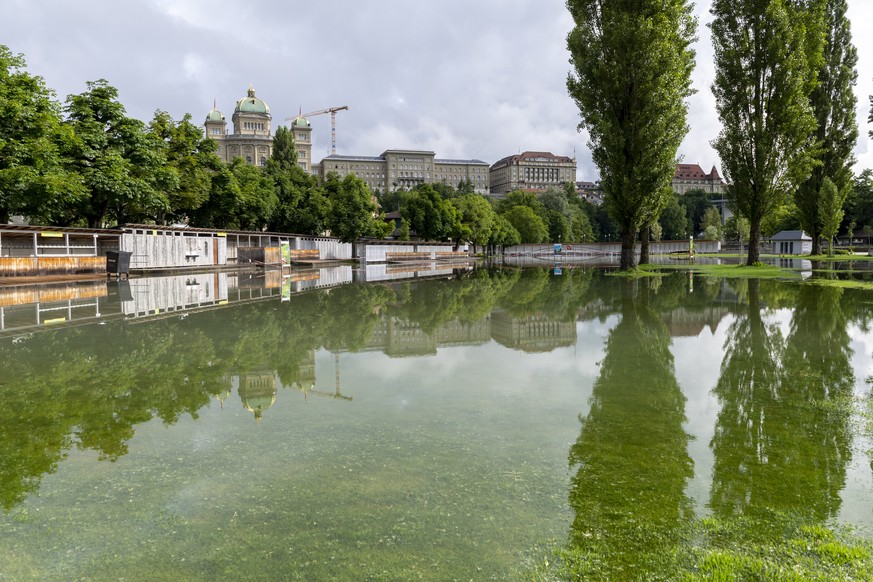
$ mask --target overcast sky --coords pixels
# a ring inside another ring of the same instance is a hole
[[[325,0],[304,2],[297,0],[77,0],[1,0],[0,5],[0,43],[25,56],[30,73],[41,75],[61,100],[86,90],[85,81],[104,78],[119,90],[119,97],[129,115],[148,121],[157,109],[168,111],[176,119],[189,112],[199,126],[215,101],[230,123],[235,101],[244,96],[250,84],[271,108],[274,128],[296,113],[347,105],[350,110],[337,113],[337,149],[339,154],[378,155],[387,149],[408,148],[434,151],[438,158],[477,158],[489,163],[524,150],[545,150],[578,158],[578,179],[594,181],[598,177],[583,135],[577,132],[578,113],[564,86],[570,68],[565,38],[573,24],[562,0],[443,0],[439,2],[400,0]],[[708,27],[710,1],[701,0],[695,9],[700,19],[697,67],[693,76],[697,93],[690,101],[690,132],[679,151],[685,163],[699,163],[707,170],[720,162],[710,145],[719,128],[710,87],[714,73]],[[857,169],[873,167],[873,148],[868,133],[869,95],[873,94],[873,35],[863,33],[863,25],[873,22],[873,1],[849,0],[849,10],[859,54],[858,111],[861,133],[856,149]],[[330,115],[312,117],[315,161],[330,153]]]

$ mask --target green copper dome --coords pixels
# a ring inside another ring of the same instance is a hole
[[[249,113],[270,114],[269,108],[264,101],[256,97],[254,89],[250,86],[247,97],[238,100],[236,105],[235,112],[240,113]]]
[[[211,121],[220,122],[225,121],[225,117],[218,109],[212,109],[207,115],[206,120],[207,122]]]
[[[300,127],[305,128],[310,127],[310,124],[306,118],[299,114],[292,122],[292,127]]]

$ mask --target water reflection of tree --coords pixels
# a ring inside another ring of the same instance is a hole
[[[591,283],[595,276],[593,271],[578,269],[567,269],[559,276],[551,274],[550,269],[524,269],[510,289],[499,298],[498,305],[512,315],[518,317],[541,315],[556,321],[575,321],[579,309],[591,299]]]
[[[390,307],[389,311],[390,315],[417,324],[426,334],[431,334],[445,324],[456,319],[464,323],[474,323],[482,320],[490,314],[498,300],[510,291],[520,276],[520,270],[500,270],[490,271],[481,269],[460,277],[429,282],[427,284],[407,283],[400,284],[397,288],[397,297]]]
[[[656,564],[658,553],[676,546],[684,524],[691,520],[691,503],[684,493],[686,483],[694,471],[687,450],[689,435],[683,430],[685,398],[675,379],[670,336],[665,326],[648,304],[649,281],[634,282],[621,280],[621,321],[609,334],[600,375],[593,388],[590,413],[582,422],[581,434],[570,450],[569,463],[579,469],[572,481],[569,500],[576,515],[570,536],[568,556],[583,556],[596,553],[601,575],[604,579],[636,579],[647,561]]]
[[[748,517],[762,520],[759,528],[748,534],[777,535],[778,531],[768,531],[766,518],[775,512],[820,521],[834,516],[839,508],[839,493],[843,486],[850,453],[849,408],[840,400],[849,395],[854,381],[849,359],[851,354],[845,319],[840,304],[842,290],[809,286],[800,288],[787,341],[784,345],[778,326],[764,322],[759,281],[750,280],[748,284],[749,313],[732,324],[727,337],[720,379],[715,390],[721,405],[712,446],[715,456],[711,504],[718,517]]]

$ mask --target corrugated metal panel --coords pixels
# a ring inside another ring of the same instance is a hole
[[[0,257],[0,276],[4,277],[60,275],[95,274],[106,273],[106,257],[54,257],[22,258]]]

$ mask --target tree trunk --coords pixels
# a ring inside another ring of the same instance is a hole
[[[761,221],[759,217],[750,221],[750,232],[748,244],[748,252],[747,265],[752,266],[760,262],[760,251],[759,244],[761,232]]]
[[[629,229],[622,234],[622,245],[620,265],[620,270],[633,270],[636,266],[635,260],[636,258],[635,248],[636,240],[636,231],[635,231]]]
[[[650,237],[651,230],[649,225],[646,225],[641,232],[641,251],[639,263],[641,265],[650,263],[650,251],[649,247]]]
[[[817,230],[812,228],[813,232],[809,233],[812,237],[812,244],[811,255],[817,256],[822,254],[821,249],[821,241],[820,243],[821,236],[821,232],[814,232]]]

